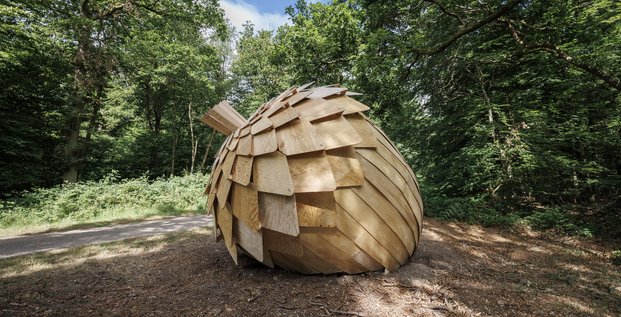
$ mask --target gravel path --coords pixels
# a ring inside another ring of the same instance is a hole
[[[195,228],[210,225],[213,219],[204,215],[187,216],[146,221],[143,222],[79,230],[76,230],[9,237],[0,237],[0,258],[5,258],[38,252],[75,247],[91,244],[115,241],[129,238],[156,235],[170,232]]]

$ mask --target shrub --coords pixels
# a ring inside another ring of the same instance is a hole
[[[62,185],[50,188],[40,188],[30,191],[26,191],[0,201],[0,228],[19,227],[46,224],[67,224],[102,221],[130,218],[137,218],[158,215],[168,215],[188,212],[203,213],[206,200],[203,193],[208,176],[200,174],[158,179],[151,181],[144,177],[120,180],[112,173],[110,176],[95,182],[82,182]]]

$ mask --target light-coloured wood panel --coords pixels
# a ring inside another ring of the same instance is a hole
[[[350,189],[335,190],[335,197],[338,205],[344,209],[350,216],[382,245],[385,249],[389,251],[391,255],[397,259],[402,265],[406,263],[410,255],[408,251],[400,238],[386,222],[363,200]]]
[[[339,116],[343,113],[344,109],[338,105],[327,100],[321,99],[308,99],[303,102],[298,104],[295,108],[296,111],[300,112],[300,118],[305,119],[311,122],[322,119],[321,120],[336,116]]]
[[[201,117],[201,121],[215,130],[225,135],[230,135],[233,131],[224,124],[217,120],[207,113]]]
[[[235,150],[239,140],[239,138],[235,137],[233,137],[227,146],[227,148],[229,151],[233,151]]]
[[[369,255],[365,252],[361,250],[352,256],[352,260],[353,259],[360,264],[368,269],[368,271],[376,271],[383,268],[383,266]]]
[[[274,264],[286,270],[295,272],[299,272],[303,274],[313,274],[322,273],[308,267],[297,257],[283,254],[276,251],[270,251]]]
[[[218,227],[221,231],[226,245],[230,247],[234,245],[233,236],[233,220],[232,216],[231,211],[228,204],[224,204],[217,209],[216,213],[216,218],[218,225]]]
[[[357,158],[353,146],[347,146],[326,151],[327,158],[330,164],[337,187],[354,186],[358,186],[364,184],[364,175],[360,163]]]
[[[343,271],[347,273],[352,274],[368,271],[368,268],[362,266],[352,259],[351,255],[343,251],[336,247],[334,247],[329,239],[325,239],[323,235],[309,232],[301,235],[300,238],[303,242],[305,247],[312,251],[317,256],[337,270],[337,272]]]
[[[295,193],[297,211],[299,224],[302,227],[336,227],[336,205],[333,192],[329,191],[330,192]]]
[[[254,123],[251,126],[251,134],[254,135],[258,134],[272,127],[272,122],[264,116],[260,116],[259,120],[258,120]]]
[[[270,130],[254,135],[252,141],[252,154],[255,156],[261,155],[273,152],[277,150],[278,148],[276,133],[274,129],[270,129]]]
[[[246,119],[242,116],[226,101],[222,101],[213,108],[220,115],[227,121],[231,122],[235,127],[233,130],[238,128],[246,123]]]
[[[271,105],[263,112],[263,116],[266,118],[270,117],[271,116],[278,111],[282,109],[287,104],[289,104],[285,101],[280,101],[282,102],[277,102]]]
[[[296,209],[295,196],[287,196],[262,192],[259,192],[259,212],[261,225],[265,228],[273,230],[287,235],[296,236],[299,234],[299,229],[297,213]]]
[[[248,186],[243,186],[234,182],[231,191],[231,196],[230,200],[233,213],[238,220],[242,221],[252,229],[258,231],[261,227],[259,216],[258,201],[258,192],[253,184],[249,184]]]
[[[361,114],[356,113],[354,114],[346,115],[345,117],[348,121],[348,122],[356,131],[361,137],[362,141],[354,146],[357,148],[375,148],[378,142],[375,135],[374,128],[370,124]]]
[[[303,100],[305,98],[312,93],[311,91],[308,91],[304,92],[299,92],[297,93],[285,100],[290,106],[292,106]]]
[[[378,216],[382,218],[399,237],[407,249],[407,250],[410,255],[414,251],[416,238],[415,237],[418,232],[415,225],[409,223],[399,210],[387,200],[379,190],[369,183],[359,187],[352,188],[353,192],[361,199],[367,203],[375,212]]]
[[[406,181],[408,185],[408,189],[414,196],[419,204],[420,209],[422,215],[424,211],[422,200],[419,187],[417,181],[413,175],[414,175],[409,166],[404,160],[398,157],[394,156],[391,151],[389,151],[383,143],[379,142],[378,146],[376,149],[378,154],[386,160],[396,170],[401,174]]]
[[[247,156],[251,154],[252,144],[252,139],[253,137],[250,133],[239,139],[236,152],[238,155],[242,155]]]
[[[342,117],[339,117],[331,120],[319,121],[314,122],[313,125],[322,142],[327,150],[361,143],[362,139],[355,129],[350,125],[346,119]]]
[[[353,113],[361,112],[369,110],[370,108],[354,99],[346,96],[341,96],[343,97],[332,98],[330,99],[345,109],[344,112],[345,115]]]
[[[286,106],[281,110],[277,112],[268,119],[272,122],[273,127],[276,128],[280,127],[294,120],[300,116],[300,113],[289,106]]]
[[[278,142],[279,150],[283,153],[288,156],[322,150],[325,149],[325,144],[321,142],[319,137],[316,132],[314,127],[307,120],[296,119],[277,129],[276,133]]]
[[[215,107],[211,109],[207,112],[208,116],[216,120],[222,125],[226,127],[226,129],[230,131],[227,135],[233,134],[231,133],[240,126],[236,121],[236,119],[232,118],[226,113],[221,110]]]
[[[304,255],[301,259],[305,264],[307,266],[315,270],[324,274],[330,274],[335,273],[342,272],[342,270],[328,262],[314,252],[305,245],[304,250]]]
[[[250,126],[248,122],[247,124],[240,129],[239,137],[243,137],[249,134],[250,132]]]
[[[219,182],[218,186],[217,197],[220,204],[225,204],[227,200],[229,192],[231,185],[231,181],[225,176],[230,174],[235,157],[235,153],[229,152],[222,164],[222,175]]]
[[[339,95],[344,95],[347,90],[346,88],[338,87],[319,87],[312,89],[312,93],[307,97],[310,98],[325,98],[330,96]]]
[[[299,236],[293,236],[285,234],[275,231],[263,228],[263,237],[266,248],[285,254],[301,257],[304,253],[303,252],[303,246]]]
[[[237,155],[232,169],[231,176],[231,180],[244,186],[247,186],[250,182],[251,177],[252,173],[252,166],[254,158],[253,157]]]
[[[234,226],[234,235],[238,243],[241,247],[258,261],[263,261],[264,256],[263,255],[263,239],[262,230],[256,231],[247,226],[244,222],[239,221],[235,221]]]
[[[260,156],[254,158],[253,169],[253,181],[259,191],[264,192],[289,196],[294,193],[294,189],[288,165],[286,156],[277,151],[275,152]]]
[[[387,161],[374,150],[358,149],[357,151],[361,156],[372,164],[378,169],[396,185],[400,189],[402,194],[413,212],[416,219],[422,219],[422,202],[413,193],[403,175],[397,170]],[[418,225],[421,225],[420,221]]]
[[[376,167],[363,157],[359,155],[359,159],[365,171],[365,179],[377,188],[381,188],[382,195],[390,201],[392,205],[396,207],[407,221],[409,225],[420,230],[421,226],[418,222],[413,213],[409,211],[415,206],[412,206],[408,203],[400,189],[385,175]]]
[[[308,153],[287,157],[290,174],[294,188],[294,193],[319,192],[332,191],[336,189],[336,183],[328,160],[324,151]]]
[[[356,244],[360,249],[364,251],[376,261],[390,271],[395,271],[400,265],[399,261],[388,252],[375,238],[353,219],[351,215],[340,206],[337,203],[337,227],[340,231]]]

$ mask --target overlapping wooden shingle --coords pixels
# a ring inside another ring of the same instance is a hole
[[[306,85],[288,90],[264,104],[247,120],[239,115],[226,103],[220,103],[204,116],[203,120],[215,129],[229,136],[218,150],[208,187],[205,192],[208,196],[207,211],[214,211],[216,239],[223,239],[230,254],[237,264],[237,246],[269,267],[277,266],[306,274],[343,272],[356,273],[384,268],[391,271],[408,261],[419,241],[422,227],[422,203],[416,178],[395,147],[381,130],[362,114],[370,108],[348,96],[356,95],[337,85],[312,88]]]

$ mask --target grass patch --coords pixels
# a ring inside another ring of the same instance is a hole
[[[202,193],[209,176],[200,174],[189,175],[151,181],[144,177],[120,180],[110,177],[95,182],[91,181],[25,191],[0,201],[0,236],[37,232],[83,226],[97,226],[161,216],[204,213],[206,198]]]

